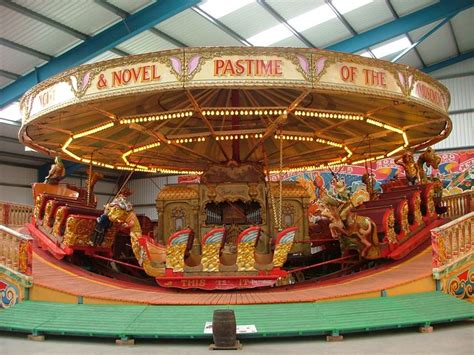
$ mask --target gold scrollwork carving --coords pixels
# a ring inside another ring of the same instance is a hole
[[[219,242],[217,243],[212,243],[203,245],[201,263],[203,267],[203,271],[211,272],[215,272],[219,271],[220,257],[219,253],[220,251],[221,243]]]
[[[255,265],[255,241],[251,241],[249,242],[243,242],[239,243],[238,248],[237,260],[236,263],[238,267],[238,271],[255,271],[254,263]]]

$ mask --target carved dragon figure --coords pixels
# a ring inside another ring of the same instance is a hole
[[[437,154],[436,153],[434,149],[430,147],[429,147],[418,157],[417,164],[418,168],[421,182],[425,182],[427,181],[427,177],[424,168],[425,163],[427,167],[430,167],[434,169],[437,169],[441,161],[441,157]]]
[[[159,263],[151,261],[145,249],[142,245],[141,240],[143,239],[141,227],[133,208],[132,204],[126,200],[125,196],[119,194],[108,206],[108,216],[111,222],[116,222],[121,223],[123,229],[128,229],[131,241],[132,250],[136,258],[147,274],[151,276],[159,276],[163,275],[165,269],[166,249],[163,247],[162,253],[163,259],[158,258],[161,262]]]

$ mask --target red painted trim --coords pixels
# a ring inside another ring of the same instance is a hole
[[[289,227],[280,232],[277,236],[276,240],[275,245],[278,245],[279,244],[281,239],[289,233],[293,231],[295,231],[295,233],[298,229],[298,227]],[[296,239],[296,234],[295,237],[294,239]]]
[[[192,277],[174,276],[156,277],[155,279],[158,284],[163,287],[167,287],[183,289],[219,290],[242,289],[268,287],[274,286],[278,279],[288,275],[285,271],[278,269],[273,269],[268,275],[242,276],[218,276]]]
[[[388,258],[398,260],[404,257],[413,250],[420,245],[425,241],[429,239],[431,235],[430,233],[431,229],[446,223],[448,220],[436,220],[430,224],[426,226],[420,231],[409,239],[404,243],[402,244],[396,249],[386,256]]]
[[[225,228],[221,227],[213,229],[208,232],[203,236],[201,241],[201,245],[204,246],[208,238],[214,234],[219,232],[223,232],[222,241],[224,241],[226,235],[225,234]]]
[[[242,238],[243,238],[249,233],[253,231],[259,231],[255,240],[255,245],[258,241],[261,233],[261,227],[257,226],[253,226],[246,229],[240,233],[237,239],[237,244],[240,244]]]
[[[65,255],[69,255],[52,241],[42,232],[29,222],[27,227],[31,235],[35,237],[39,245],[44,249],[48,250],[56,259],[61,260]]]
[[[193,230],[188,228],[188,229],[181,230],[171,235],[168,239],[168,245],[170,245],[173,239],[177,238],[183,234],[189,233],[189,239],[193,234]]]

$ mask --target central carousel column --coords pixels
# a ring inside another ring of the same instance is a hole
[[[196,254],[200,254],[201,253],[201,249],[200,238],[202,234],[201,233],[201,223],[199,213],[200,208],[198,202],[194,203],[193,203],[191,207],[192,211],[192,217],[193,221],[192,225],[194,225],[195,226],[194,231],[194,238],[193,243],[192,252]]]
[[[308,241],[310,240],[309,233],[309,226],[308,211],[310,204],[310,199],[306,198],[303,198],[303,229],[301,232],[302,237],[301,238],[302,241]],[[305,244],[307,243],[303,244],[303,252],[304,254],[308,253],[309,254],[310,252],[311,244]]]
[[[156,202],[156,206],[158,218],[158,225],[156,229],[158,234],[154,236],[155,241],[162,243],[164,245],[166,245],[166,238],[164,235],[164,213],[163,201],[159,201],[157,198]]]
[[[236,161],[236,162],[240,163],[240,142],[237,138],[232,141],[232,160]],[[237,90],[232,90],[231,93],[231,103],[232,107],[239,107],[239,91]],[[240,116],[236,114],[232,116],[232,129],[234,132],[239,130],[240,128]]]

